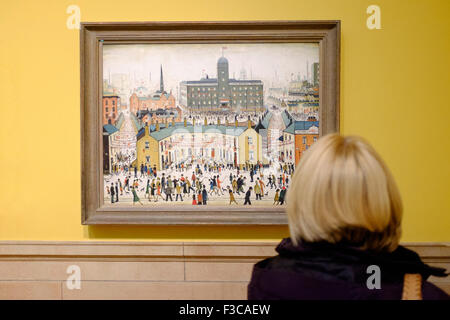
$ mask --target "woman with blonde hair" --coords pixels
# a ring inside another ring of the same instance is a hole
[[[251,281],[248,287],[248,299],[396,299],[405,298],[406,282],[417,289],[414,293],[416,298],[431,299],[449,299],[447,293],[425,280],[430,276],[446,276],[444,269],[431,267],[423,263],[416,253],[399,245],[401,233],[402,203],[399,191],[393,177],[384,162],[372,147],[360,137],[344,137],[337,134],[333,134],[321,138],[303,156],[296,170],[287,194],[287,209],[290,237],[283,240],[276,249],[279,255],[259,262],[254,267]]]

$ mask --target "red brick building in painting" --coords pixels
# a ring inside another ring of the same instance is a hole
[[[115,121],[117,120],[118,114],[118,108],[120,108],[120,100],[119,96],[113,95],[109,95],[107,96],[103,96],[102,100],[103,118],[103,125],[110,124],[114,125]]]
[[[283,132],[283,136],[281,137],[280,160],[284,162],[298,164],[304,152],[315,142],[316,142],[319,136],[319,122],[312,118],[307,121],[297,121],[293,120]]]
[[[162,66],[161,65],[160,74],[160,89],[152,94],[144,96],[140,96],[135,91],[130,97],[130,112],[136,115],[139,111],[146,110],[151,111],[161,109],[172,109],[176,108],[176,102],[175,98],[172,93],[173,92],[168,93],[164,90],[164,86]]]
[[[318,128],[314,126],[313,126],[309,128],[311,129],[306,130],[302,130],[303,132],[295,134],[295,162],[297,166],[304,152],[305,151],[315,142],[316,142],[319,136],[318,132]]]
[[[141,97],[134,93],[130,96],[130,111],[135,114],[141,110],[148,110],[167,109],[176,108],[176,103],[175,98],[172,93],[167,93],[165,92],[163,93],[158,92],[149,96]]]

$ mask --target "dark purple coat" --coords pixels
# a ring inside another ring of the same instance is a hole
[[[449,299],[449,295],[434,285],[425,281],[430,275],[439,276],[446,276],[444,269],[431,267],[423,263],[417,253],[401,246],[391,253],[377,253],[341,244],[331,244],[322,242],[314,243],[302,243],[295,247],[290,239],[286,238],[275,248],[279,255],[259,262],[254,266],[251,281],[248,286],[248,299],[253,300],[303,299],[308,300],[324,299],[355,300],[397,300],[401,299],[403,286],[403,278],[405,273],[420,273],[424,280],[422,288],[423,299]],[[373,274],[367,272],[367,268],[370,264],[380,266],[381,274],[381,289],[367,289],[367,278]]]

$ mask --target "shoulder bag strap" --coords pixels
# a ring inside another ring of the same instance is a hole
[[[402,296],[402,300],[422,300],[422,276],[419,274],[405,274],[404,277],[404,282]]]

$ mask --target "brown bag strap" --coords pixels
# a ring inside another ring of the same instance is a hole
[[[402,300],[422,300],[422,276],[419,274],[405,274],[404,277],[404,283],[403,287]]]

